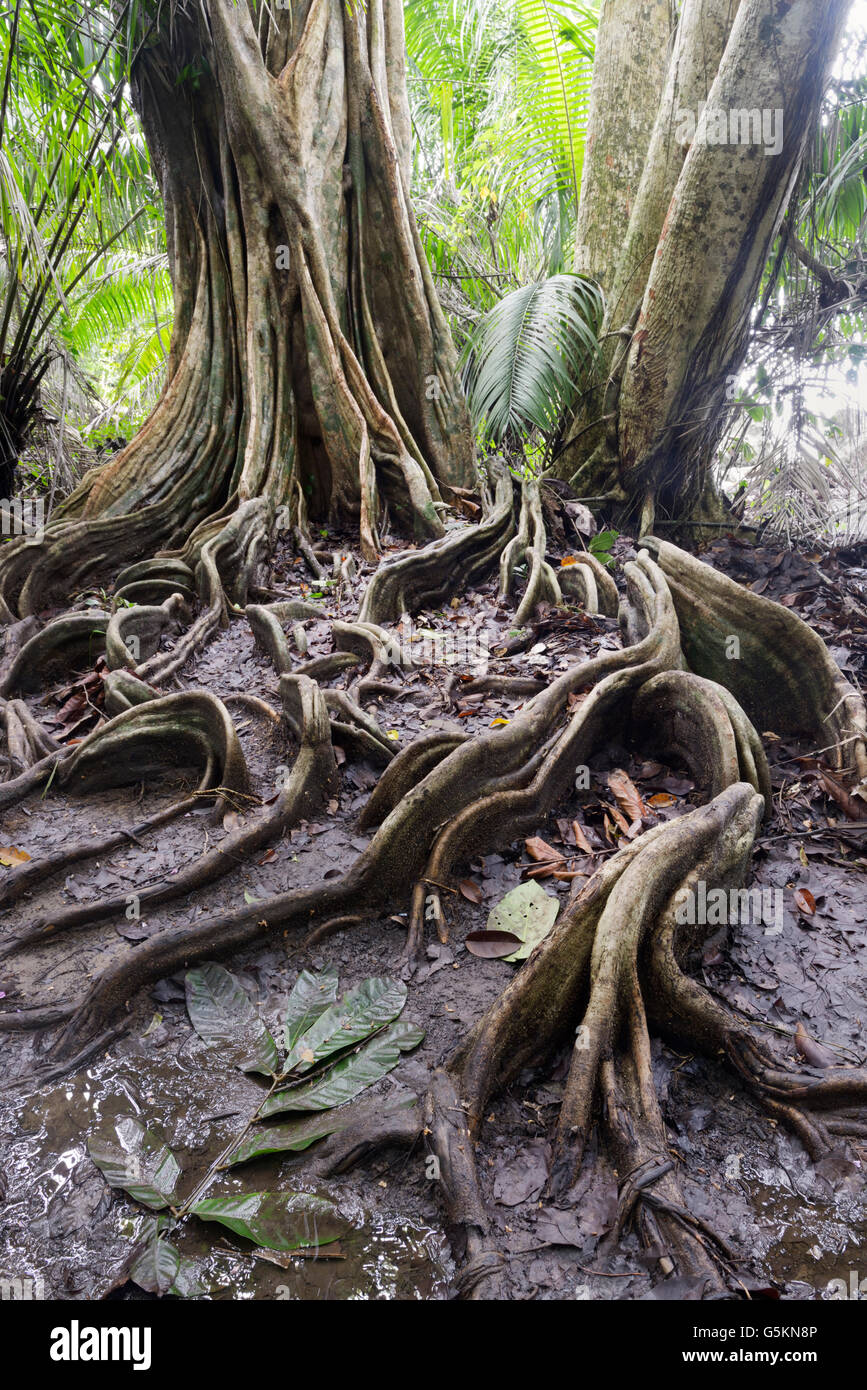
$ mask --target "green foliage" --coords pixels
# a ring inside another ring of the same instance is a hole
[[[286,1252],[302,1248],[328,1244],[338,1239],[350,1229],[348,1222],[339,1216],[333,1203],[309,1194],[283,1191],[279,1192],[256,1192],[206,1199],[196,1203],[191,1212],[204,1221],[217,1221],[235,1233],[262,1247]]]
[[[462,344],[473,325],[502,295],[531,281],[572,268],[575,214],[579,192],[598,7],[549,0],[409,0],[405,5],[411,107],[417,140],[413,192],[425,248],[458,341]]]
[[[514,290],[488,311],[470,337],[465,378],[470,409],[476,425],[498,444],[510,436],[519,437],[535,429],[549,437],[576,401],[580,380],[598,351],[597,335],[603,304],[598,288],[583,276],[562,274]]]
[[[164,1209],[176,1202],[176,1186],[181,1170],[175,1157],[158,1135],[145,1127],[134,1117],[125,1117],[117,1121],[113,1136],[102,1140],[92,1139],[88,1143],[91,1158],[104,1174],[111,1187],[124,1189],[136,1200],[154,1210]]]
[[[867,28],[855,22],[847,33],[798,186],[766,266],[749,357],[737,381],[730,383],[730,425],[720,450],[720,476],[744,506],[748,521],[765,523],[791,538],[824,535],[831,539],[845,539],[849,525],[862,529],[863,468],[857,457],[858,413],[845,400],[848,387],[863,400],[867,296],[867,275],[863,248],[867,217]]]
[[[464,358],[481,447],[505,445],[520,469],[545,465],[558,424],[574,409],[579,382],[592,361],[598,314],[591,287],[572,281],[575,214],[578,207],[599,5],[596,0],[404,0],[409,90],[414,137],[412,194],[434,280]],[[11,0],[0,34],[0,464],[19,457],[42,397],[56,414],[72,418],[94,443],[132,434],[163,388],[173,312],[159,196],[129,93],[130,67],[140,46],[152,44],[157,12],[135,0],[81,6],[73,0]],[[808,162],[766,271],[756,321],[756,341],[741,387],[733,395],[726,459],[753,465],[767,450],[768,419],[779,421],[777,433],[809,424],[803,393],[830,366],[856,380],[866,351],[864,241],[867,218],[867,39],[853,27],[835,73]],[[194,96],[207,69],[205,55],[193,53],[175,78]],[[838,290],[823,284],[797,253],[793,234],[833,274]],[[794,447],[780,475],[778,452],[767,466],[782,494],[799,452]],[[31,470],[30,485],[50,485],[54,459]],[[758,366],[767,373],[768,389],[752,377]],[[834,430],[830,417],[818,416],[820,430]]]
[[[619,536],[619,532],[615,530],[604,530],[591,537],[588,548],[589,552],[602,563],[609,567],[614,567],[615,563],[611,550],[613,544]]]
[[[204,1292],[197,1267],[167,1237],[189,1217],[220,1224],[263,1248],[285,1252],[329,1244],[351,1229],[330,1201],[309,1193],[285,1190],[205,1195],[219,1172],[266,1154],[298,1151],[356,1122],[355,1107],[347,1103],[391,1071],[403,1053],[419,1045],[425,1033],[398,1018],[407,1000],[403,983],[380,977],[367,978],[338,1001],[337,971],[301,972],[283,1008],[283,1053],[236,976],[211,962],[186,973],[186,1000],[190,1020],[202,1040],[243,1071],[265,1074],[272,1084],[249,1118],[185,1199],[178,1196],[182,1168],[162,1137],[133,1116],[121,1116],[108,1131],[89,1139],[90,1155],[110,1183],[159,1215],[149,1221],[133,1255],[129,1275],[146,1291],[192,1298]],[[291,1110],[306,1114],[291,1125],[264,1127],[259,1122],[272,1113]],[[405,1101],[384,1103],[383,1115],[405,1106]]]
[[[245,990],[231,973],[217,965],[206,965],[199,969],[188,971],[185,983],[188,1014],[197,1033],[207,1044],[220,1044],[224,1056],[245,1071],[257,1072],[267,1076],[274,1076],[279,1068],[279,1056],[277,1046],[270,1032],[261,1022]]]
[[[371,1038],[358,1050],[342,1057],[333,1064],[324,1076],[304,1086],[290,1087],[276,1091],[262,1106],[263,1116],[292,1111],[306,1112],[330,1109],[347,1103],[397,1065],[401,1054],[417,1047],[425,1034],[409,1023],[395,1022]]]
[[[137,120],[129,102],[129,67],[144,36],[138,25],[139,6],[132,0],[112,8],[106,4],[83,8],[71,0],[16,0],[0,31],[0,359],[3,364],[0,386],[0,448],[13,465],[29,433],[44,382],[59,361],[67,371],[79,355],[74,326],[86,298],[111,280],[112,260],[122,252],[126,262],[161,249],[162,231],[158,197]]]

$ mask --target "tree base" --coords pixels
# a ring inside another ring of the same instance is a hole
[[[434,732],[397,751],[362,701],[398,680],[406,654],[387,627],[410,605],[441,602],[463,582],[500,568],[503,603],[524,560],[528,580],[517,611],[528,622],[539,604],[561,601],[560,579],[548,562],[538,488],[526,486],[516,523],[510,483],[502,481],[483,524],[382,565],[367,588],[356,623],[334,623],[334,654],[296,664],[283,629],[308,611],[298,601],[247,605],[250,627],[279,674],[280,711],[249,695],[256,716],[291,730],[300,747],[293,769],[275,801],[257,809],[227,705],[205,692],[158,690],[217,631],[229,604],[247,597],[262,566],[263,511],[248,503],[204,544],[198,571],[200,613],[166,653],[157,640],[193,600],[190,587],[159,602],[117,606],[102,625],[113,695],[127,706],[79,744],[48,748],[13,698],[4,705],[7,740],[23,770],[0,787],[6,806],[38,787],[102,786],[140,774],[160,756],[191,758],[202,768],[198,796],[254,811],[218,848],[139,895],[146,906],[166,903],[201,888],[326,804],[337,772],[332,742],[385,768],[361,820],[375,835],[347,873],[316,888],[286,893],[159,933],[98,974],[84,997],[3,1016],[0,1027],[53,1029],[46,1065],[27,1084],[55,1078],[84,1063],[123,1027],[128,1004],[138,990],[203,958],[230,953],[276,931],[302,933],[306,945],[411,898],[404,963],[411,976],[423,954],[426,922],[443,923],[441,893],[462,861],[532,830],[572,785],[575,770],[615,728],[676,756],[708,792],[709,804],[636,837],[603,863],[502,994],[433,1077],[421,1116],[342,1137],[333,1161],[344,1166],[377,1144],[409,1140],[422,1130],[440,1169],[450,1228],[460,1229],[466,1254],[460,1291],[477,1299],[502,1292],[503,1256],[495,1247],[476,1169],[474,1148],[489,1098],[574,1036],[569,1071],[554,1137],[548,1198],[568,1205],[592,1133],[598,1123],[621,1179],[617,1233],[632,1227],[656,1254],[660,1274],[685,1273],[704,1280],[707,1292],[737,1291],[735,1261],[722,1240],[685,1207],[650,1069],[649,1030],[727,1061],[767,1112],[787,1124],[817,1158],[834,1150],[842,1135],[862,1133],[867,1074],[844,1067],[816,1076],[779,1063],[758,1038],[684,972],[703,935],[678,926],[678,904],[702,882],[730,890],[744,881],[757,828],[771,805],[767,763],[755,728],[788,717],[831,749],[835,767],[856,774],[865,763],[864,706],[815,635],[794,615],[737,586],[668,543],[652,540],[624,570],[627,588],[620,615],[627,646],[578,663],[528,697],[508,724],[476,736]],[[117,896],[43,915],[2,945],[6,957],[122,914],[126,899]],[[119,839],[110,832],[9,872],[0,893],[10,904],[49,875],[102,854]],[[60,618],[29,638],[30,655],[52,660],[76,638],[74,618]],[[586,610],[611,603],[606,577],[591,563],[573,566]],[[151,834],[190,806],[189,797],[138,825],[134,835]],[[138,567],[123,589],[148,598],[152,571]],[[14,654],[3,687],[11,696],[26,665]],[[739,661],[729,661],[724,644],[733,636],[744,644]],[[510,689],[510,678],[487,676],[485,688]],[[348,689],[327,689],[323,682],[349,674]],[[800,679],[806,661],[815,675],[809,686]],[[139,644],[139,662],[130,661],[131,637]]]

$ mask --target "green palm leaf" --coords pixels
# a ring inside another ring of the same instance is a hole
[[[581,379],[598,350],[597,332],[602,310],[602,294],[592,282],[578,275],[560,274],[520,288],[507,295],[485,315],[472,335],[464,379],[473,420],[498,444],[509,433],[519,434],[534,428],[548,434],[556,427],[561,415],[575,403]]]

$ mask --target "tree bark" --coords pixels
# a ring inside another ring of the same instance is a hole
[[[708,110],[729,113],[729,141],[732,135],[732,113],[773,112],[782,136],[779,149],[755,143],[711,144],[711,131],[692,144],[674,192],[646,288],[621,387],[619,425],[622,475],[628,491],[651,490],[671,506],[702,495],[710,458],[724,421],[727,383],[738,373],[746,355],[751,313],[766,261],[799,175],[850,7],[850,0],[832,0],[818,8],[808,0],[784,4],[766,0],[743,0],[708,100]]]
[[[58,551],[62,528],[49,528],[40,554],[31,543],[27,569],[46,561],[39,599],[81,582],[89,566],[106,568],[158,549],[196,546],[196,532],[253,497],[289,507],[290,525],[314,516],[359,524],[364,554],[376,559],[383,502],[397,528],[426,538],[442,534],[443,487],[475,483],[472,432],[457,378],[456,356],[418,236],[408,192],[411,150],[400,0],[371,0],[364,8],[332,0],[292,0],[291,9],[210,1],[164,18],[134,70],[134,93],[163,193],[175,304],[175,324],[166,386],[156,408],[130,446],[88,478],[58,511],[69,543]],[[17,571],[3,590],[14,606],[22,580]]]
[[[687,0],[680,19],[665,89],[625,242],[610,281],[599,378],[574,422],[555,469],[586,497],[605,498],[650,530],[656,504],[674,516],[705,515],[709,499],[709,462],[724,425],[727,392],[746,355],[751,309],[766,261],[798,177],[852,0],[832,0],[820,7],[800,0]]]
[[[453,672],[445,693],[516,695],[522,705],[478,733],[437,729],[396,750],[369,696],[408,692],[388,676],[415,663],[385,624],[443,603],[499,566],[502,613],[527,563],[523,594],[505,630],[529,647],[539,607],[578,597],[586,614],[619,608],[616,584],[594,559],[553,569],[552,503],[535,479],[524,480],[516,528],[512,475],[502,468],[479,524],[440,536],[440,487],[474,480],[470,433],[454,377],[454,361],[405,195],[410,152],[398,0],[301,0],[287,14],[204,0],[205,9],[178,10],[136,69],[137,98],[163,185],[177,313],[167,386],[159,405],[131,447],[80,487],[42,541],[12,542],[0,567],[0,620],[12,623],[0,672],[0,724],[10,776],[0,784],[0,809],[43,795],[135,784],[177,761],[197,766],[198,789],[136,825],[74,842],[9,871],[0,884],[3,907],[28,897],[24,929],[0,934],[0,959],[49,947],[124,912],[129,897],[99,893],[68,906],[29,900],[56,876],[173,821],[204,796],[245,814],[224,839],[136,896],[156,909],[213,883],[327,805],[339,788],[336,748],[386,766],[357,827],[372,834],[342,873],[179,917],[128,951],[113,939],[93,972],[62,967],[81,992],[0,1010],[0,1030],[61,1029],[23,1085],[28,1092],[83,1065],[130,1024],[135,993],[193,963],[298,932],[297,950],[404,905],[408,910],[402,970],[410,976],[424,956],[426,921],[447,937],[440,894],[470,857],[537,831],[601,748],[639,744],[682,765],[708,801],[646,830],[636,820],[459,1046],[433,1070],[419,1120],[367,1122],[326,1159],[344,1165],[376,1144],[425,1138],[438,1161],[448,1225],[466,1258],[457,1287],[471,1298],[500,1289],[504,1267],[479,1180],[474,1150],[490,1097],[572,1040],[546,1199],[567,1203],[599,1116],[620,1181],[614,1239],[633,1225],[662,1275],[692,1275],[699,1291],[743,1290],[732,1251],[684,1201],[653,1077],[649,1024],[678,1045],[726,1060],[775,1122],[785,1122],[818,1160],[835,1154],[839,1136],[863,1137],[867,1072],[857,1067],[801,1068],[687,973],[714,925],[678,914],[699,885],[729,892],[743,886],[760,820],[774,805],[760,730],[772,728],[821,751],[857,797],[867,778],[867,709],[816,634],[797,616],[670,544],[649,537],[625,570],[619,613],[624,643],[573,658],[547,683],[494,672],[470,681]],[[718,418],[719,385],[743,352],[758,278],[801,162],[849,0],[742,0],[735,24],[730,0],[688,0],[609,305],[609,325],[627,305],[631,324],[614,338],[600,397],[615,426],[592,456],[625,504],[678,500],[700,486]],[[246,604],[275,507],[358,518],[366,555],[375,556],[380,497],[410,524],[439,538],[378,567],[352,620],[332,622],[332,651],[295,665],[285,625],[324,613],[301,600]],[[230,597],[271,660],[282,712],[248,692],[161,691],[227,619]],[[69,743],[47,733],[15,689],[80,654],[104,642],[106,723]],[[708,90],[720,110],[785,109],[780,153],[695,139],[687,154],[677,140],[684,106]],[[605,227],[584,240],[593,257],[623,228],[636,164],[612,151],[614,123],[602,132],[586,179],[603,200]],[[41,626],[33,616],[53,589],[161,544],[164,552],[119,574],[111,611],[73,612]],[[297,758],[274,798],[269,765],[250,769],[226,704],[241,699],[298,743]],[[640,46],[611,2],[594,109],[616,117],[617,85]],[[197,591],[202,605],[193,625],[171,646],[164,643]],[[641,4],[646,24],[662,23],[660,6]],[[361,667],[347,688],[326,685]]]
[[[671,38],[671,0],[604,0],[601,11],[591,87],[587,137],[576,231],[575,270],[596,280],[608,292],[613,271],[611,248],[622,245],[636,197],[669,65],[669,46]]]

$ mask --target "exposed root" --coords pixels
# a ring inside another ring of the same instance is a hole
[[[728,788],[708,806],[653,830],[626,847],[601,868],[449,1060],[450,1110],[459,1136],[458,1172],[465,1219],[487,1255],[489,1229],[478,1213],[478,1178],[472,1163],[472,1148],[488,1099],[527,1066],[545,1057],[577,1025],[572,1062],[556,1131],[551,1173],[552,1194],[564,1200],[576,1177],[597,1097],[606,1103],[608,1129],[623,1173],[632,1173],[632,1185],[624,1187],[621,1223],[637,1218],[641,1237],[660,1247],[671,1268],[698,1273],[717,1286],[727,1257],[721,1243],[685,1210],[669,1161],[662,1123],[652,1085],[639,970],[640,945],[676,887],[699,864],[725,879],[742,874],[764,805],[752,788],[740,783]],[[454,1162],[453,1135],[448,1129],[435,1147],[446,1163]],[[648,1177],[660,1185],[650,1201]],[[644,1181],[634,1181],[640,1168]]]
[[[280,724],[284,717],[265,701],[256,696],[243,692],[237,692],[224,696],[224,704],[229,705],[235,703],[243,705],[257,715],[266,719],[273,724]]]
[[[379,779],[359,818],[359,828],[364,830],[381,823],[412,789],[418,784],[446,757],[458,747],[467,742],[467,736],[456,733],[432,733],[416,739],[399,752]]]
[[[626,646],[581,662],[549,682],[488,675],[460,687],[463,695],[491,690],[525,699],[508,724],[475,736],[434,732],[399,750],[362,705],[368,695],[394,687],[412,660],[384,625],[492,570],[502,551],[501,594],[509,595],[522,562],[529,572],[515,621],[521,627],[541,602],[577,598],[588,611],[612,613],[616,591],[608,571],[589,555],[555,573],[545,559],[545,532],[538,483],[526,483],[515,537],[511,479],[502,476],[484,522],[381,565],[368,586],[357,623],[333,623],[334,653],[307,661],[304,630],[284,631],[321,611],[294,601],[252,604],[272,515],[267,503],[247,503],[203,524],[162,575],[150,563],[130,568],[121,588],[135,606],[119,606],[101,628],[112,673],[106,680],[106,708],[123,710],[75,747],[57,748],[19,700],[2,705],[11,778],[0,786],[0,807],[47,783],[90,788],[143,777],[168,757],[201,767],[201,792],[214,797],[249,791],[243,755],[225,705],[200,691],[158,697],[151,684],[168,679],[240,604],[279,677],[281,712],[250,695],[235,697],[300,740],[298,758],[273,804],[255,809],[222,842],[177,873],[138,892],[140,906],[162,904],[214,881],[323,805],[336,787],[335,742],[386,767],[360,818],[361,829],[379,828],[344,876],[161,931],[94,976],[83,998],[7,1013],[0,1028],[61,1028],[40,1079],[56,1078],[89,1058],[121,1029],[135,991],[203,958],[232,952],[272,932],[295,933],[299,950],[409,900],[405,974],[422,957],[427,929],[449,940],[442,896],[457,865],[532,828],[562,797],[612,726],[679,758],[710,799],[707,805],[641,834],[603,863],[491,1007],[433,1077],[423,1109],[362,1117],[314,1155],[314,1170],[338,1173],[383,1144],[411,1144],[422,1132],[438,1162],[450,1233],[463,1264],[459,1289],[470,1298],[500,1294],[506,1265],[491,1234],[474,1151],[489,1097],[572,1038],[569,1072],[554,1136],[548,1198],[566,1204],[598,1119],[621,1178],[616,1237],[631,1226],[655,1254],[661,1275],[690,1274],[718,1295],[731,1287],[735,1259],[722,1240],[685,1206],[652,1078],[648,1024],[673,1040],[724,1058],[770,1115],[792,1127],[816,1158],[833,1152],[838,1136],[866,1133],[867,1073],[855,1068],[810,1069],[778,1061],[759,1036],[689,977],[687,970],[705,935],[681,926],[678,906],[700,881],[736,892],[745,880],[756,830],[770,803],[770,778],[757,728],[796,729],[836,745],[838,766],[864,776],[865,708],[813,634],[787,611],[768,604],[661,541],[625,567],[627,595],[619,610]],[[165,825],[196,801],[192,796],[127,830],[73,844],[63,853],[12,871],[1,888],[0,901],[14,902],[43,878]],[[119,895],[36,917],[5,953],[123,912],[128,899]],[[85,634],[75,614],[74,626],[19,627],[20,640],[5,669],[10,692],[23,675],[29,645],[43,665]],[[170,625],[185,617],[194,574],[203,611],[170,651],[160,645]],[[315,683],[347,674],[349,689],[324,690]],[[346,585],[353,579],[338,554],[331,568]],[[742,644],[735,659],[725,649],[730,636]],[[376,544],[372,512],[367,518],[369,544]]]
[[[640,689],[633,705],[633,721],[638,727],[638,739],[648,750],[673,756],[688,767],[698,783],[712,797],[737,780],[748,782],[763,796],[767,816],[773,809],[770,775],[766,756],[757,733],[730,692],[716,683],[684,671],[666,671],[652,678]]]
[[[33,716],[25,703],[19,700],[0,701],[0,719],[5,729],[8,766],[8,776],[14,777],[62,750],[54,738],[46,732]]]
[[[455,533],[448,534],[418,551],[383,560],[367,587],[359,611],[359,621],[363,623],[397,623],[404,612],[411,613],[422,607],[436,607],[468,585],[485,577],[494,567],[513,523],[512,482],[507,474],[497,480],[495,503],[489,515],[479,526],[467,526]]]
[[[316,658],[297,666],[296,673],[305,675],[320,682],[324,682],[338,677],[347,671],[352,670],[362,664],[362,659],[354,653],[345,651],[332,653],[328,655]]]
[[[590,964],[591,986],[587,1008],[580,1023],[557,1128],[551,1178],[552,1191],[562,1196],[577,1176],[589,1132],[601,1060],[611,1052],[622,1018],[622,1011],[645,932],[696,860],[713,854],[715,880],[730,870],[726,849],[741,870],[747,859],[758,824],[762,804],[750,788],[738,783],[721,794],[710,805],[666,825],[653,842],[645,845],[614,887],[598,922]]]
[[[202,767],[200,790],[219,785],[245,792],[250,787],[244,756],[228,711],[219,699],[205,691],[183,691],[133,706],[95,730],[78,745],[66,751],[57,777],[61,786],[74,785],[78,791],[130,784],[152,774],[155,768],[168,763],[197,764]]]
[[[657,558],[669,584],[679,619],[684,654],[691,670],[728,688],[759,731],[810,735],[820,749],[832,745],[835,767],[867,778],[867,718],[863,699],[840,671],[821,639],[792,611],[742,587],[715,569],[667,542],[650,538],[642,542]]]
[[[573,563],[563,565],[556,576],[562,595],[580,605],[587,613],[601,613],[612,618],[618,615],[619,595],[613,579],[604,565],[588,552],[578,552],[573,558]]]
[[[494,693],[508,697],[524,698],[533,696],[545,687],[545,681],[527,677],[511,677],[492,673],[467,681],[462,681],[457,677],[451,678],[447,684],[447,694],[452,703],[457,703],[457,693],[463,698],[479,693]]]
[[[0,623],[4,626],[5,642],[0,663],[0,694],[8,692],[7,677],[21,649],[40,631],[41,625],[38,619],[32,615],[16,622],[0,600]]]
[[[56,768],[69,758],[71,749],[65,747],[44,757],[13,778],[0,784],[0,812],[22,801],[35,790],[50,784],[56,772]]]
[[[274,803],[251,816],[249,821],[230,833],[219,845],[165,880],[140,889],[136,894],[140,909],[155,906],[185,895],[229,873],[241,861],[278,838],[285,829],[322,808],[333,790],[336,768],[325,701],[319,688],[306,677],[283,677],[283,682],[294,684],[301,749],[290,774]],[[125,894],[80,904],[46,918],[37,919],[12,942],[6,954],[60,933],[123,913],[128,901]],[[167,701],[182,701],[187,695],[165,697]],[[153,712],[156,702],[143,708]]]
[[[314,1157],[306,1162],[304,1171],[329,1176],[342,1174],[377,1151],[387,1147],[410,1148],[419,1141],[422,1133],[423,1117],[419,1103],[383,1106],[381,1102],[374,1105],[349,1107],[354,1110],[352,1124],[327,1138],[322,1144],[318,1145]]]
[[[0,696],[5,696],[20,688],[24,682],[37,689],[53,667],[60,667],[65,671],[73,664],[85,663],[90,667],[105,648],[105,636],[110,620],[109,614],[105,611],[88,609],[84,612],[69,613],[52,621],[35,633],[19,649],[0,680]]]
[[[463,1262],[458,1288],[460,1295],[470,1298],[498,1298],[504,1261],[491,1235],[490,1224],[479,1184],[473,1140],[464,1103],[450,1071],[439,1069],[433,1073],[425,1104],[425,1133],[430,1149],[439,1161],[441,1189],[452,1243]]]
[[[191,539],[184,554],[185,560],[199,556],[196,572],[198,594],[207,607],[169,653],[158,652],[136,668],[136,674],[142,681],[158,684],[180,671],[192,655],[203,646],[212,635],[228,622],[227,597],[238,607],[246,604],[247,593],[262,563],[268,547],[274,511],[264,498],[256,498],[239,506],[226,521],[208,529],[216,531],[200,544],[199,537]]]
[[[819,1161],[837,1148],[831,1134],[858,1136],[863,1126],[863,1111],[867,1103],[867,1071],[849,1067],[831,1068],[819,1073],[803,1067],[797,1071],[773,1057],[758,1029],[735,1015],[681,969],[693,946],[671,909],[661,919],[647,952],[648,998],[651,1002],[651,1022],[662,1035],[676,1044],[712,1056],[724,1056],[765,1110],[775,1119],[787,1125],[801,1140],[813,1159]],[[827,1120],[808,1112],[815,1110],[844,1112],[853,1105],[861,1111],[853,1116],[838,1113]]]
[[[132,607],[122,606],[115,608],[105,633],[105,646],[106,660],[110,670],[127,669],[133,673],[158,652],[164,635],[181,632],[183,623],[189,620],[189,609],[186,601],[180,593],[172,592],[160,605],[150,605],[135,603]]]
[[[652,1060],[644,1006],[637,972],[632,972],[622,1047],[601,1062],[599,1079],[606,1138],[621,1177],[619,1210],[612,1238],[618,1239],[624,1230],[633,1225],[645,1247],[656,1252],[660,1273],[666,1277],[675,1273],[705,1279],[705,1291],[720,1291],[726,1286],[723,1276],[733,1269],[734,1257],[722,1239],[686,1208],[671,1155],[653,1079]]]
[[[343,878],[316,889],[280,895],[224,916],[166,931],[137,947],[131,958],[108,968],[93,984],[58,1045],[61,1054],[76,1053],[93,1030],[100,1031],[139,987],[204,956],[237,949],[275,927],[314,926],[316,922],[350,911],[377,909],[401,896],[408,881],[421,879],[438,830],[470,811],[460,824],[466,830],[476,821],[475,842],[496,845],[504,834],[513,835],[508,786],[530,783],[539,770],[546,796],[554,796],[571,778],[571,767],[597,734],[617,692],[627,694],[649,676],[679,661],[677,625],[661,574],[646,556],[627,568],[632,601],[641,609],[647,635],[634,647],[606,653],[570,669],[527,704],[506,727],[493,730],[452,750],[391,810],[369,846]],[[600,683],[559,737],[553,735],[571,692],[595,681]],[[544,745],[554,736],[555,756],[544,770],[549,751]],[[496,815],[489,814],[489,798],[500,790]],[[525,815],[530,816],[532,791],[520,801]]]
[[[114,604],[129,603],[143,605],[160,605],[174,593],[178,593],[189,603],[195,598],[195,576],[192,569],[182,560],[164,557],[145,560],[129,566],[118,574],[115,581]]]
[[[521,510],[517,533],[503,552],[500,563],[500,597],[505,600],[511,593],[519,566],[526,562],[528,573],[525,591],[515,616],[515,627],[521,627],[531,616],[540,602],[547,601],[557,605],[563,600],[556,574],[545,560],[546,536],[538,481],[528,481],[523,484]],[[594,601],[596,597],[596,587],[591,575],[585,587],[585,594],[589,597],[591,586]]]

